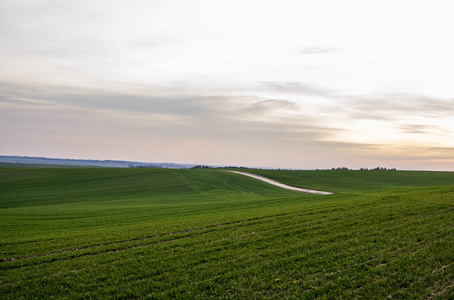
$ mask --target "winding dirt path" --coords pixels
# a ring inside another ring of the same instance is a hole
[[[226,170],[228,172],[236,173],[254,178],[268,183],[285,189],[301,192],[308,193],[325,195],[332,194],[334,194],[330,192],[320,191],[302,188],[287,185],[273,180],[259,175],[245,172],[238,171],[234,171]]]

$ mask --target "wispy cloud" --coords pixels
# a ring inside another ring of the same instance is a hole
[[[451,132],[445,128],[445,127],[433,125],[429,125],[409,124],[404,124],[399,127],[404,133],[417,134],[448,134]]]
[[[339,129],[319,124],[313,116],[302,114],[297,104],[287,100],[267,99],[256,97],[229,97],[213,96],[209,97],[185,96],[162,97],[107,94],[61,94],[43,95],[37,99],[27,99],[22,91],[20,98],[11,96],[0,98],[5,115],[1,122],[6,124],[12,134],[4,138],[4,145],[8,145],[8,141],[19,138],[38,144],[45,150],[44,142],[51,146],[57,139],[61,148],[68,150],[71,145],[85,138],[87,147],[97,140],[107,145],[115,144],[117,151],[127,154],[129,150],[122,143],[133,145],[141,144],[143,148],[129,151],[139,152],[143,157],[148,149],[152,149],[155,157],[168,160],[175,151],[168,148],[172,144],[188,151],[179,155],[181,161],[207,163],[219,163],[219,155],[226,155],[224,162],[274,166],[274,162],[263,164],[264,155],[272,155],[277,152],[286,153],[305,153],[304,160],[312,153],[320,153],[322,148],[328,146],[324,141]],[[256,153],[252,158],[247,152]],[[53,136],[54,142],[48,140]],[[346,148],[338,144],[338,148]]]
[[[298,51],[298,54],[306,55],[323,54],[332,53],[338,50],[335,48],[317,47],[307,47]]]
[[[358,113],[364,112],[368,115],[383,117],[416,116],[422,116],[431,118],[435,118],[452,116],[454,112],[454,99],[439,99],[418,95],[402,93],[396,94],[371,95],[359,96],[341,96],[343,103],[353,111],[352,118],[358,117]]]
[[[287,93],[285,92],[297,93],[302,95],[321,96],[323,97],[334,96],[334,91],[328,88],[324,87],[317,86],[312,84],[307,84],[299,82],[291,82],[269,81],[264,81],[259,83],[266,88],[271,88],[280,92]]]

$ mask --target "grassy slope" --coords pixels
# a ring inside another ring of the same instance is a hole
[[[1,263],[0,297],[47,298],[52,295],[59,297],[96,298],[102,295],[114,298],[161,297],[262,297],[329,298],[350,297],[383,298],[390,295],[394,297],[449,298],[453,296],[454,186],[416,187],[452,184],[453,173],[389,172],[385,173],[335,172],[268,171],[259,173],[290,184],[344,193],[326,196],[302,194],[284,190],[250,178],[217,170],[0,168],[0,219]],[[369,189],[370,185],[379,191],[359,191]]]
[[[136,169],[88,169],[52,168],[46,169],[14,168],[0,170],[0,208],[2,208],[2,222],[5,226],[0,234],[2,241],[10,241],[1,247],[11,254],[24,255],[34,254],[35,248],[44,250],[79,246],[82,238],[84,244],[98,243],[120,239],[132,238],[169,231],[175,231],[195,226],[235,220],[240,216],[249,216],[253,210],[258,210],[261,215],[263,200],[271,208],[284,201],[283,197],[300,195],[295,192],[285,191],[261,182],[225,172],[197,170]],[[15,241],[20,241],[22,247],[17,249]],[[275,198],[279,199],[275,205]]]
[[[454,185],[454,172],[415,171],[374,171],[376,170],[365,171],[325,170],[321,171],[309,170],[311,171],[275,170],[266,170],[244,169],[243,171],[258,174],[290,185],[307,188],[336,192],[359,191],[400,188],[405,187],[438,186],[449,185]]]

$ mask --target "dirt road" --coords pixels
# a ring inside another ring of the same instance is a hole
[[[301,188],[287,185],[273,180],[262,176],[250,173],[238,171],[226,171],[229,172],[236,173],[254,178],[268,183],[285,189],[302,192],[307,193],[319,194],[323,195],[334,194],[330,192],[329,192],[313,190],[309,189]]]

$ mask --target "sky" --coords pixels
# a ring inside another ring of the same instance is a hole
[[[82,159],[116,159],[150,162],[164,162],[308,169],[340,167],[357,168],[385,167],[409,170],[437,170],[454,171],[454,51],[452,1],[362,0],[275,1],[235,0],[96,1],[0,0],[0,155],[37,156]]]

